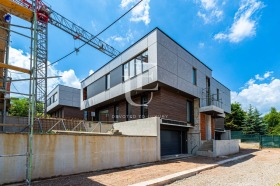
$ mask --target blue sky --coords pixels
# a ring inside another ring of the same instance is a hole
[[[264,113],[268,112],[269,108],[274,105],[280,111],[280,38],[279,34],[280,26],[280,15],[279,11],[280,1],[256,0],[238,0],[234,1],[226,0],[145,0],[135,10],[99,37],[120,51],[122,51],[157,26],[192,53],[213,70],[213,76],[232,90],[232,101],[237,101],[242,103],[245,110],[250,103]],[[81,1],[69,0],[45,0],[46,4],[56,11],[92,33],[96,34],[129,9],[138,0],[85,0]],[[51,81],[50,86],[54,86],[58,83],[66,84],[72,86],[79,86],[78,82],[88,76],[90,71],[95,71],[111,59],[87,45],[78,52],[55,65],[50,70],[50,75],[58,74],[64,77],[60,79]],[[51,25],[49,25],[49,62],[56,60],[83,43],[77,40]],[[12,63],[19,64],[23,58],[27,63],[30,41],[12,33],[11,53]],[[30,25],[14,16],[11,23],[23,25]],[[19,89],[25,85],[19,83],[14,85]],[[25,31],[27,35],[30,31]]]

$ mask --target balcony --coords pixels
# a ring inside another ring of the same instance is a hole
[[[214,118],[224,118],[225,116],[224,110],[222,108],[222,103],[223,105],[222,99],[216,98],[219,97],[215,94],[211,94],[210,92],[206,91],[206,92],[203,96],[201,100],[200,109],[199,108],[200,113],[204,113],[205,114],[210,115]]]

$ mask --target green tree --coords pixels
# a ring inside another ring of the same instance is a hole
[[[254,132],[253,126],[254,124],[254,110],[252,106],[253,105],[250,105],[246,115],[245,118],[245,120],[243,122],[242,129],[243,133],[248,134],[253,134]]]
[[[234,131],[238,131],[242,130],[242,126],[244,122],[246,114],[246,112],[242,109],[241,104],[237,103],[232,103],[231,106],[231,114],[227,114],[225,120],[225,125],[226,129]]]
[[[248,134],[253,134],[257,133],[262,135],[266,133],[267,131],[267,125],[263,122],[263,118],[262,118],[260,113],[257,109],[252,107],[252,105],[250,105],[245,118],[242,128],[243,133]]]
[[[280,135],[280,112],[277,112],[276,108],[272,107],[270,111],[270,113],[266,114],[264,117],[264,122],[268,127],[268,132],[271,134],[276,135]]]
[[[263,121],[263,117],[262,119],[261,115],[257,109],[255,108],[253,112],[253,124],[252,128],[254,133],[257,133],[263,135],[267,133],[267,126]]]
[[[11,102],[11,106],[8,112],[10,116],[17,116],[26,117],[28,116],[29,106],[29,99],[25,98],[13,98]],[[41,116],[43,111],[43,104],[41,103],[37,103],[36,108],[37,112],[37,116]]]

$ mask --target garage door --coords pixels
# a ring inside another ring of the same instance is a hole
[[[160,138],[161,142],[161,156],[169,155],[180,154],[181,154],[181,131],[165,130],[161,130],[161,134]]]

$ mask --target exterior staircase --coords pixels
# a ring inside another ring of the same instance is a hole
[[[202,156],[213,157],[213,141],[211,140],[209,141],[204,142],[202,145],[201,145],[196,153],[198,155]]]

